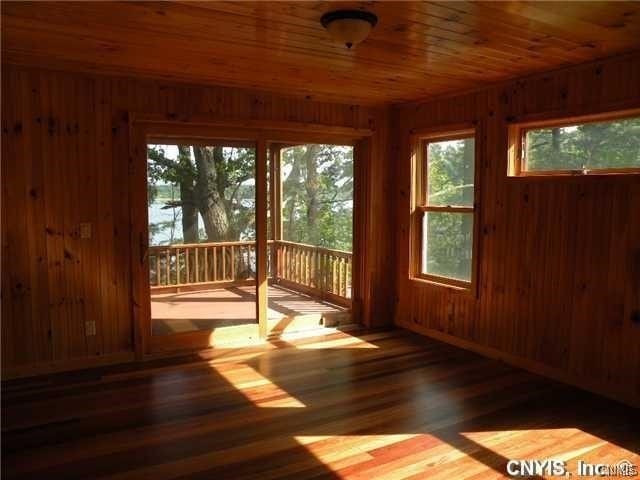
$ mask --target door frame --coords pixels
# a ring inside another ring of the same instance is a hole
[[[142,114],[129,113],[129,171],[131,275],[131,303],[135,352],[138,359],[179,352],[198,350],[215,347],[215,337],[208,331],[186,332],[159,337],[151,335],[150,295],[147,252],[149,247],[147,189],[147,141],[152,138],[180,141],[199,141],[216,140],[256,142],[256,310],[260,336],[265,339],[267,333],[267,207],[267,148],[269,144],[306,143],[321,143],[354,146],[354,181],[352,314],[355,322],[361,321],[365,279],[364,269],[366,250],[364,243],[366,238],[368,193],[367,188],[373,130],[292,122],[249,120],[224,120],[206,115],[179,117],[172,115]]]

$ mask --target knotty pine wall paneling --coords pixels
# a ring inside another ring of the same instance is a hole
[[[130,210],[128,186],[129,158],[129,113],[186,116],[197,113],[232,120],[248,119],[279,122],[293,122],[374,129],[371,160],[365,169],[366,199],[373,199],[365,219],[366,275],[363,287],[364,321],[372,326],[391,320],[392,298],[377,293],[391,290],[392,240],[387,233],[390,205],[379,197],[391,191],[390,176],[387,172],[389,109],[317,102],[229,88],[197,86],[139,79],[103,76],[2,65],[2,358],[3,378],[133,360],[134,356],[130,266]],[[96,321],[96,336],[85,336],[85,321]],[[80,224],[91,224],[91,238],[80,238]]]
[[[395,208],[398,224],[395,247],[398,252],[395,321],[398,325],[503,359],[532,370],[634,403],[640,403],[640,324],[631,320],[634,312],[640,312],[640,175],[522,178],[507,178],[507,124],[529,115],[573,116],[640,106],[640,54],[633,54],[546,74],[529,77],[469,93],[394,108],[394,155],[398,160],[395,182]],[[481,153],[476,165],[481,171],[479,217],[480,226],[479,283],[477,297],[408,279],[410,191],[409,136],[412,130],[475,121],[482,126]]]

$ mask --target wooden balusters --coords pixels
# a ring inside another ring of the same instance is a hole
[[[219,272],[220,268],[219,255],[220,250],[219,247],[213,247],[212,249],[213,265],[213,280],[214,282],[219,281],[220,277]]]
[[[231,246],[230,264],[231,280],[235,280],[236,274],[236,268],[235,247]]]
[[[227,249],[224,245],[222,248],[222,256],[221,260],[222,264],[222,280],[226,280],[226,270],[227,272],[226,265],[227,261],[226,260],[226,253]]]
[[[204,250],[204,260],[203,258],[204,264],[204,282],[208,282],[209,280],[208,256],[208,247],[205,247]]]
[[[189,249],[185,249],[185,261],[186,279],[184,283],[188,284],[189,282],[190,284],[190,268],[189,253]],[[177,283],[181,283],[180,282],[179,278]],[[178,251],[178,257],[179,255],[179,249]]]
[[[351,270],[352,260],[350,252],[329,249],[285,241],[275,241],[274,246],[278,261],[276,280],[294,289],[297,288],[310,294],[339,303],[348,304],[351,294]]]
[[[155,288],[217,283],[242,282],[253,277],[251,268],[255,267],[255,242],[219,242],[215,243],[187,244],[149,247],[149,273],[150,285]],[[294,289],[298,287],[302,291],[333,302],[347,304],[351,297],[352,257],[349,252],[284,241],[273,241],[269,246],[272,261],[271,277],[277,282],[282,282]]]
[[[167,250],[165,256],[165,265],[166,281],[167,285],[171,285],[170,274],[170,250]]]
[[[241,282],[251,278],[252,256],[255,252],[255,242],[239,242],[226,242],[195,244],[187,244],[160,246],[152,246],[149,250],[149,279],[151,287],[175,287],[207,283],[228,282]]]

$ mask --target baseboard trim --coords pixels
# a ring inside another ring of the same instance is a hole
[[[134,352],[119,352],[113,354],[52,361],[13,367],[2,368],[2,381],[63,372],[104,366],[123,363],[127,363],[135,361],[135,356]]]
[[[586,390],[596,394],[601,395],[636,408],[640,408],[640,398],[609,385],[582,377],[570,374],[563,370],[490,347],[416,324],[396,320],[395,325],[400,327],[463,349],[468,350],[530,372],[542,376]]]

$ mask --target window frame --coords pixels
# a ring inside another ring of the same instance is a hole
[[[477,286],[479,239],[479,180],[480,176],[479,161],[481,151],[477,124],[459,124],[412,132],[410,139],[411,147],[412,180],[411,197],[410,267],[409,276],[412,281],[436,287],[445,288],[459,292],[473,295],[477,295]],[[471,264],[471,277],[469,281],[422,272],[423,238],[423,218],[429,211],[434,212],[467,213],[472,214],[473,218]],[[471,206],[452,205],[448,206],[428,206],[428,160],[427,155],[429,143],[462,139],[474,137],[474,200]]]
[[[594,114],[571,116],[563,116],[553,115],[543,118],[520,121],[509,125],[508,132],[508,177],[583,177],[603,175],[640,174],[640,167],[614,168],[590,169],[571,169],[537,170],[530,171],[526,169],[526,135],[529,131],[553,127],[562,127],[627,119],[640,116],[640,108],[611,111]]]

